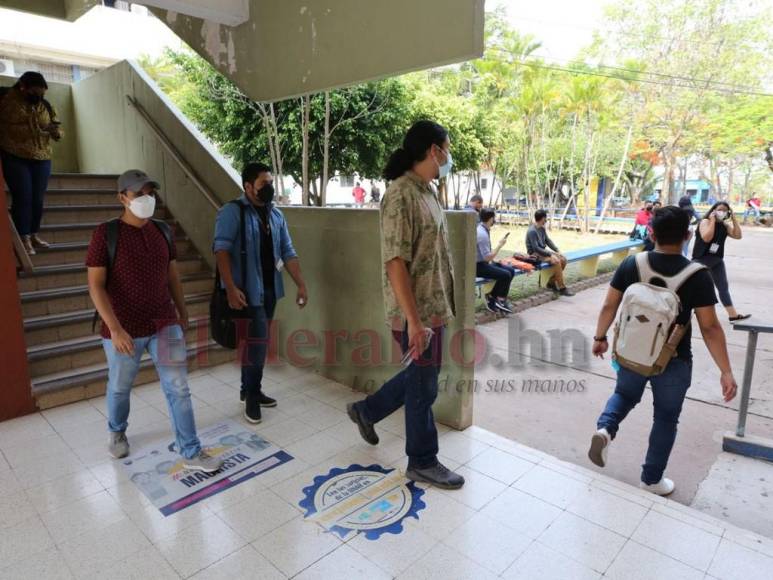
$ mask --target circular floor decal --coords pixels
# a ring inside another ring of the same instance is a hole
[[[317,522],[326,529],[343,537],[352,532],[363,532],[367,539],[374,540],[384,533],[398,534],[403,530],[402,522],[405,517],[418,518],[418,512],[426,506],[421,497],[425,492],[411,481],[407,480],[396,469],[386,469],[378,465],[363,466],[355,464],[345,468],[334,468],[326,475],[316,476],[312,485],[303,488],[304,498],[299,505],[306,510],[305,517]]]

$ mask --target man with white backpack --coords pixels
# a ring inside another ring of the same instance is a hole
[[[681,253],[682,245],[688,236],[689,215],[679,207],[670,206],[656,210],[652,223],[655,250],[628,257],[615,272],[597,323],[592,354],[602,358],[609,348],[607,332],[614,320],[615,330],[612,357],[617,373],[616,387],[597,423],[588,454],[592,462],[602,468],[606,465],[608,448],[617,433],[620,423],[640,400],[649,380],[654,400],[654,415],[645,462],[642,467],[641,488],[659,495],[668,495],[674,491],[674,482],[663,476],[676,436],[678,421],[692,374],[691,317],[694,311],[707,348],[721,373],[720,382],[725,403],[734,398],[737,388],[730,366],[724,332],[715,314],[716,298],[710,273],[702,265],[688,261]]]

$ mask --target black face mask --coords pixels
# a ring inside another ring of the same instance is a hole
[[[38,104],[42,101],[43,97],[39,95],[31,94],[26,94],[25,97],[26,101],[31,104],[34,105]]]
[[[275,191],[273,185],[269,183],[265,185],[255,193],[258,200],[268,205],[272,202],[274,197]]]

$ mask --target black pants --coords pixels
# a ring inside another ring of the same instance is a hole
[[[702,263],[708,268],[713,280],[719,296],[720,301],[724,307],[734,306],[729,291],[729,285],[725,266],[723,259],[709,260],[696,259],[695,261]]]
[[[271,320],[273,319],[276,302],[274,290],[264,289],[264,304],[256,307],[250,307],[250,311],[252,320],[249,328],[248,343],[244,346],[241,374],[241,390],[248,393],[257,395],[262,389],[263,370],[269,346]]]
[[[44,195],[48,186],[48,181],[51,171],[51,160],[44,160],[24,159],[0,150],[0,157],[4,178],[12,197],[11,217],[20,236],[39,233],[43,212]]]
[[[496,298],[505,298],[508,296],[511,283],[516,271],[513,267],[493,262],[489,263],[484,261],[476,263],[476,276],[496,281],[490,295]]]

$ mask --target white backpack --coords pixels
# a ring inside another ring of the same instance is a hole
[[[674,276],[669,277],[653,271],[649,263],[649,252],[639,252],[635,258],[640,282],[630,285],[624,292],[615,327],[615,336],[613,344],[613,356],[619,365],[644,376],[652,376],[661,373],[675,354],[676,348],[685,333],[686,325],[676,325],[675,321],[681,310],[681,302],[677,294],[681,286],[696,272],[706,268],[701,264],[692,262]],[[653,279],[662,280],[668,287],[652,285]]]

